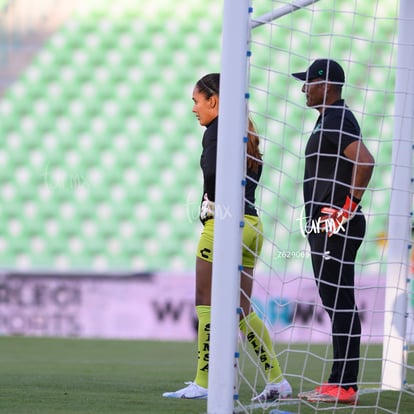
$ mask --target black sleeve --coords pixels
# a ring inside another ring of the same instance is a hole
[[[333,146],[338,146],[339,155],[344,155],[344,151],[348,145],[357,140],[361,139],[361,132],[358,124],[356,120],[352,114],[348,110],[346,116],[341,116],[334,118],[327,119],[327,121],[324,125],[324,134],[326,138],[330,141]]]

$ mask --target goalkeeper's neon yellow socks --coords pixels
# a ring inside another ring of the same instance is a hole
[[[278,360],[274,351],[271,338],[267,328],[264,323],[255,312],[252,312],[239,322],[239,326],[242,333],[244,334],[258,356],[262,366],[266,374],[268,382],[275,383],[282,381],[283,377]]]
[[[194,382],[198,385],[207,389],[208,385],[208,378],[209,358],[210,336],[210,326],[211,306],[196,306],[196,310],[198,317],[198,358],[196,376]]]

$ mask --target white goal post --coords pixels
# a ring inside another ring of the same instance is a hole
[[[414,31],[413,27],[414,19],[414,2],[410,0],[401,0],[400,3],[395,94],[394,133],[392,156],[393,176],[389,213],[388,238],[388,259],[386,278],[383,351],[382,388],[399,390],[404,386],[406,363],[407,296],[405,292],[409,289],[409,252],[412,245],[411,234],[413,201],[411,189],[413,176],[412,167],[414,120]]]
[[[219,122],[218,129],[216,187],[215,201],[217,206],[224,206],[231,214],[224,217],[216,217],[214,233],[214,253],[212,284],[211,324],[209,375],[208,387],[209,391],[208,402],[208,413],[233,413],[233,396],[235,380],[234,362],[237,340],[238,315],[237,311],[240,285],[239,267],[241,259],[241,224],[243,217],[243,189],[242,185],[244,170],[244,145],[243,138],[246,133],[246,106],[245,97],[247,82],[247,50],[249,15],[249,0],[225,0],[224,4],[222,37]],[[226,251],[226,255],[221,255],[216,252]]]

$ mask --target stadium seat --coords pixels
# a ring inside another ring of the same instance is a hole
[[[29,264],[46,268],[67,267],[106,270],[138,266],[143,270],[193,269],[195,248],[200,227],[197,216],[201,194],[201,174],[199,166],[203,128],[199,127],[192,113],[191,93],[195,81],[205,73],[219,71],[220,19],[211,19],[204,5],[191,4],[191,19],[183,19],[176,7],[142,10],[137,9],[134,2],[113,2],[109,0],[91,4],[53,35],[19,79],[0,100],[1,125],[0,163],[5,167],[0,189],[9,198],[0,211],[9,231],[18,235],[0,238],[0,258],[3,268]],[[273,141],[265,149],[264,190],[259,198],[266,235],[273,237],[275,228],[280,246],[303,243],[296,221],[301,200],[301,183],[303,167],[303,104],[294,100],[302,96],[296,88],[287,97],[286,82],[292,81],[287,75],[294,59],[283,49],[291,42],[298,42],[297,53],[308,57],[308,36],[303,28],[310,22],[298,13],[297,27],[304,26],[293,40],[290,31],[279,27],[271,38],[275,48],[271,52],[260,45],[269,41],[270,33],[260,29],[252,44],[251,82],[258,87],[251,92],[251,109],[259,131]],[[373,69],[371,88],[363,103],[358,86],[367,87],[366,79],[355,75],[349,88],[350,98],[359,108],[370,107],[370,114],[361,114],[365,137],[376,136],[380,113],[391,113],[388,101],[375,99],[375,90],[385,79]],[[370,194],[384,215],[375,219],[369,230],[370,240],[385,231],[388,193]],[[282,99],[293,105],[287,105],[292,131],[272,111]],[[386,166],[374,176],[371,188],[385,188],[380,179],[390,171]],[[367,243],[363,257],[374,260],[378,253],[377,243]],[[385,161],[389,157],[391,146],[385,142],[380,151]],[[363,56],[372,45],[358,42],[358,52]],[[323,32],[326,28],[323,21],[314,21],[312,29]],[[345,39],[335,39],[346,60]],[[264,248],[264,260],[269,261],[270,249]],[[325,52],[323,44],[313,54]],[[157,12],[157,18],[146,18]],[[380,33],[385,38],[392,34]]]

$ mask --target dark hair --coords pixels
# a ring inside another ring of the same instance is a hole
[[[262,163],[262,155],[260,151],[259,144],[259,138],[252,120],[249,117],[248,122],[248,130],[247,153],[247,168],[257,173],[259,169],[259,167]]]
[[[218,73],[212,73],[206,75],[199,80],[196,84],[196,86],[199,92],[204,94],[206,98],[207,99],[214,95],[219,95],[220,78],[220,74]]]
[[[249,117],[248,124],[248,131],[247,154],[247,167],[257,173],[259,167],[262,163],[262,155],[259,149],[259,138],[254,125]],[[200,93],[203,93],[207,99],[214,95],[219,96],[220,78],[220,73],[212,73],[204,76],[196,83],[196,87]]]

